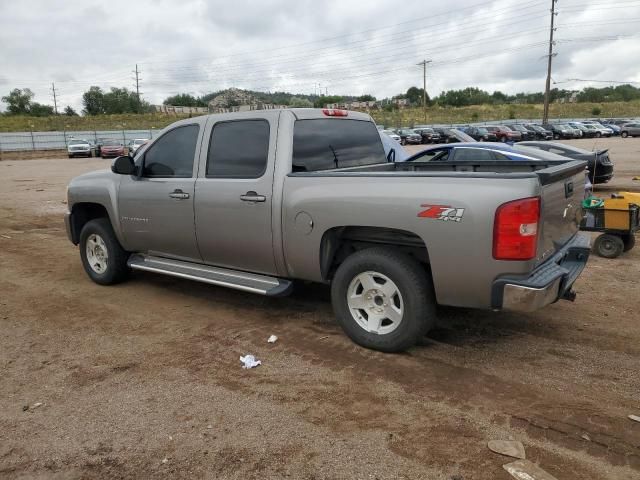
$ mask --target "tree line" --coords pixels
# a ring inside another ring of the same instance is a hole
[[[136,92],[123,88],[112,87],[108,92],[96,86],[92,86],[82,94],[83,114],[90,115],[136,113],[145,113],[151,111],[150,104],[137,96]],[[436,105],[458,107],[488,104],[541,104],[544,100],[544,94],[540,92],[528,93],[522,92],[511,95],[498,91],[491,93],[476,87],[468,87],[463,89],[443,91],[433,98],[426,96],[429,106]],[[580,102],[601,103],[619,101],[640,100],[640,89],[628,84],[598,88],[590,87],[577,91],[555,88],[550,90],[550,102],[562,99]],[[286,92],[263,92],[245,91],[258,101],[293,107],[322,107],[327,104],[345,103],[352,101],[376,101],[375,97],[368,94],[356,96],[294,94]],[[7,106],[6,115],[50,116],[54,114],[54,108],[34,101],[34,94],[29,88],[15,88],[1,99]],[[211,100],[226,91],[217,91],[201,96],[195,96],[188,93],[182,93],[168,97],[162,102],[166,105],[193,107],[206,107]],[[405,92],[386,100],[384,108],[390,110],[395,108],[394,100],[406,99],[411,106],[423,105],[423,88],[412,86]],[[67,105],[61,112],[65,115],[79,115],[72,107]]]

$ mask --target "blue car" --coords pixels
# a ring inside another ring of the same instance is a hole
[[[509,161],[514,160],[518,161],[545,160],[566,160],[566,158],[551,153],[516,145],[511,145],[499,142],[466,142],[462,143],[451,144],[428,148],[417,153],[407,159],[406,161],[437,161],[441,162],[454,161]]]
[[[620,135],[621,131],[621,127],[617,125],[608,123],[604,123],[603,126],[613,130],[613,135],[615,136]]]
[[[473,163],[485,161],[489,162],[504,161],[528,161],[565,160],[569,157],[562,156],[543,150],[516,144],[512,145],[495,142],[465,142],[428,148],[417,153],[406,160],[408,162],[444,162],[453,161],[457,162],[468,161]],[[588,177],[588,170],[585,168],[585,199],[591,194],[592,185]]]

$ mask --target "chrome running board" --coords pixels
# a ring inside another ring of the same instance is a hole
[[[281,296],[289,294],[293,285],[289,280],[257,274],[194,263],[160,257],[137,254],[132,254],[128,261],[128,266],[133,269],[147,271],[206,283],[269,296]]]

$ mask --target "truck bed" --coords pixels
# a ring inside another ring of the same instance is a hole
[[[292,172],[289,176],[373,176],[400,175],[436,177],[443,176],[452,176],[486,178],[538,178],[542,186],[572,176],[586,168],[586,162],[573,160],[561,161],[512,161],[477,162],[471,161],[443,162],[405,162],[391,163],[309,172]]]

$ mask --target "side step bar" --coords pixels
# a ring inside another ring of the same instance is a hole
[[[129,267],[133,269],[153,272],[235,289],[268,296],[284,296],[291,292],[293,285],[289,280],[257,274],[193,263],[177,260],[138,254],[132,254],[128,261]]]

